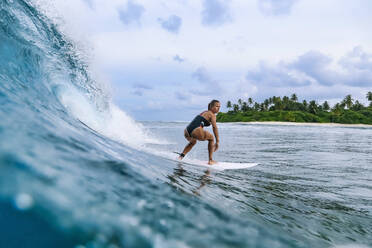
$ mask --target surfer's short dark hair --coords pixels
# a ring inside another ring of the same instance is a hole
[[[208,110],[209,110],[213,107],[214,107],[215,104],[220,102],[217,100],[212,100],[208,105]]]

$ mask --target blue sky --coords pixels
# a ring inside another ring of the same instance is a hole
[[[251,96],[257,102],[274,95],[279,96],[297,93],[299,99],[316,100],[320,103],[327,100],[333,103],[341,100],[345,95],[350,94],[361,102],[366,103],[365,94],[372,89],[372,41],[371,22],[372,1],[366,0],[170,0],[166,1],[122,0],[56,0],[56,6],[63,18],[68,32],[86,46],[91,57],[95,73],[100,75],[99,79],[110,85],[114,103],[137,120],[188,120],[206,108],[208,102],[213,99],[219,99],[224,107],[227,100],[246,99]]]

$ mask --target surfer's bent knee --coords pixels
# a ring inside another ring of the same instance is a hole
[[[204,131],[204,136],[205,140],[211,141],[214,142],[214,139],[212,134],[207,131]]]
[[[184,136],[186,139],[187,140],[190,142],[192,139],[192,138],[188,132],[186,128],[184,131]]]

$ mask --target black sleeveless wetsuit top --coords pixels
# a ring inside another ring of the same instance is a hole
[[[210,126],[210,122],[203,117],[204,116],[198,115],[190,122],[190,124],[185,128],[191,137],[191,134],[194,129],[199,127]]]

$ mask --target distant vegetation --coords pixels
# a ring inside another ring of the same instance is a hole
[[[263,121],[305,122],[332,123],[359,124],[372,124],[372,92],[368,92],[366,96],[369,102],[369,106],[365,106],[358,101],[353,99],[351,95],[347,95],[340,103],[336,103],[332,108],[327,101],[319,104],[314,100],[308,102],[304,100],[300,103],[296,94],[292,94],[291,97],[285,96],[283,98],[274,96],[261,102],[263,103],[254,102],[252,98],[248,98],[246,102],[239,98],[238,103],[232,103],[228,100],[226,107],[229,109],[227,113],[220,112],[217,116],[217,122],[240,122]]]

